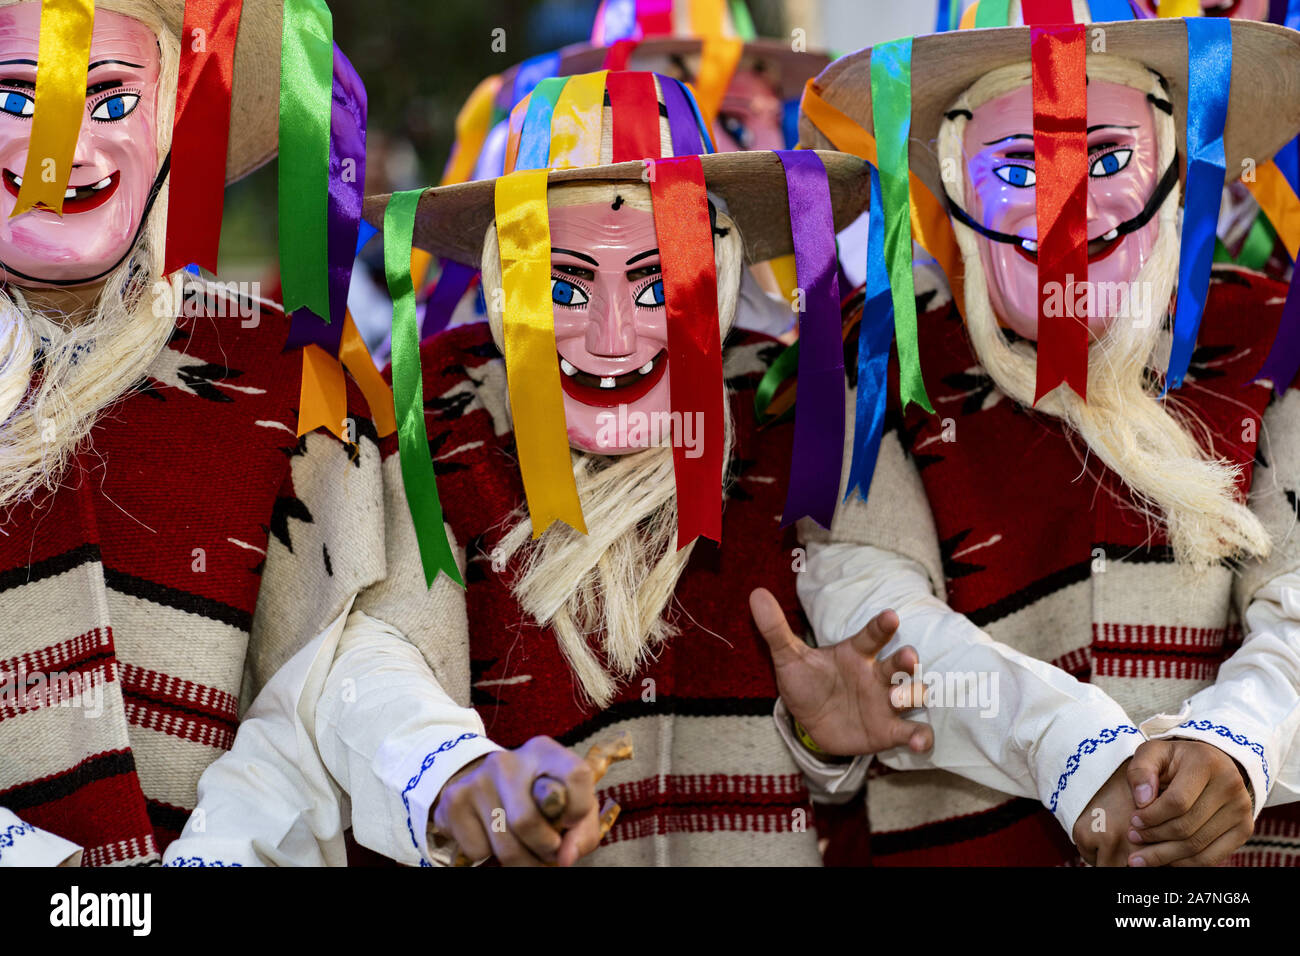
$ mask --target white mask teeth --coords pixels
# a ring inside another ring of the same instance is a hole
[[[23,180],[21,176],[14,175],[13,178],[14,184],[19,187],[22,187]]]
[[[1101,238],[1105,241],[1112,241],[1118,237],[1118,228],[1117,227],[1104,234]]]
[[[98,191],[108,187],[112,182],[111,176],[105,178],[92,186],[91,188]]]
[[[615,386],[615,377],[601,377],[599,387],[603,389],[613,389]]]
[[[65,199],[74,199],[76,196],[77,190],[74,186],[66,190],[64,196]]]
[[[1021,243],[1022,247],[1028,252],[1037,253],[1038,245],[1036,241],[1031,239],[1022,239]]]
[[[573,376],[577,371],[576,367],[561,357],[560,362],[560,366],[563,373],[567,376]]]
[[[654,364],[653,358],[637,370],[641,375],[648,375],[653,370]]]

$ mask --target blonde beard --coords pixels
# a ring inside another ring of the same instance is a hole
[[[993,311],[975,231],[953,220],[965,272],[966,325],[977,357],[1000,390],[1019,403],[1061,418],[1133,492],[1133,505],[1154,523],[1163,523],[1176,562],[1196,570],[1227,560],[1268,556],[1272,542],[1261,522],[1239,499],[1237,489],[1241,468],[1215,455],[1211,432],[1170,396],[1162,401],[1149,382],[1167,366],[1169,338],[1161,332],[1178,269],[1179,190],[1175,188],[1158,212],[1158,233],[1151,255],[1135,277],[1136,289],[1149,289],[1144,316],[1116,318],[1090,346],[1086,403],[1065,386],[1054,390],[1035,406],[1036,350],[1032,342],[1008,342]],[[1088,63],[1089,78],[1115,81],[1163,95],[1155,78],[1141,66],[1107,56]],[[1016,86],[1029,72],[1026,64],[991,72],[954,104],[954,110],[975,108]],[[962,142],[966,119],[955,113],[939,130],[940,167],[964,169]],[[1155,113],[1160,170],[1175,160],[1173,119],[1157,109]],[[958,185],[944,181],[953,202],[963,202]]]
[[[514,511],[500,547],[506,560],[518,555],[521,569],[511,583],[512,592],[526,615],[540,626],[551,628],[576,680],[581,697],[602,709],[609,704],[620,687],[678,631],[666,611],[695,544],[677,550],[677,503],[672,447],[658,447],[623,455],[605,456],[571,449],[574,477],[589,532],[586,536],[557,521],[535,541],[526,507]],[[718,225],[730,230],[715,241],[720,330],[724,338],[733,321],[739,293],[742,243],[734,222],[719,209]],[[650,209],[648,188],[627,184],[581,185],[550,189],[550,205],[610,201],[617,192],[634,208]],[[483,288],[491,291],[501,287],[501,268],[494,227],[489,225],[482,260]],[[723,384],[724,447],[718,494],[729,463],[733,439],[733,423]],[[499,349],[503,342],[503,315],[492,306],[498,297],[488,293],[489,321]]]
[[[106,277],[102,293],[89,316],[75,319],[32,309],[20,289],[12,284],[0,291],[0,521],[17,504],[58,486],[76,454],[87,445],[91,430],[107,409],[139,381],[170,338],[178,308],[171,285],[159,295],[153,288],[154,278],[162,274],[169,187],[164,183],[130,256]],[[119,4],[153,29],[159,40],[161,65],[157,110],[157,156],[164,157],[170,149],[180,42],[150,4]]]

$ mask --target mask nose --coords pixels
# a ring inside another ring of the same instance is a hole
[[[634,310],[624,288],[611,290],[602,282],[593,297],[591,316],[587,326],[585,341],[586,348],[591,354],[608,357],[620,357],[632,354],[636,349]],[[620,276],[617,284],[622,285]]]

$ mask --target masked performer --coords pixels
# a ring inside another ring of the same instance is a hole
[[[895,609],[926,666],[925,701],[937,744],[930,755],[888,751],[867,789],[874,863],[1050,864],[1075,858],[1120,865],[1222,862],[1282,862],[1295,858],[1294,826],[1262,809],[1300,796],[1297,689],[1300,677],[1300,559],[1294,502],[1300,473],[1300,411],[1293,321],[1282,315],[1283,285],[1242,270],[1208,272],[1219,191],[1203,142],[1223,132],[1201,114],[1216,98],[1227,114],[1226,176],[1232,179],[1247,156],[1261,163],[1300,128],[1292,91],[1300,81],[1300,36],[1272,25],[1209,19],[1044,26],[1034,44],[1025,28],[965,31],[883,45],[834,63],[805,98],[804,142],[879,154],[882,182],[900,175],[895,103],[910,96],[911,170],[930,190],[914,189],[921,240],[947,267],[964,299],[917,317],[914,337],[901,323],[890,389],[937,411],[891,406],[865,504],[855,491],[838,510],[830,535],[813,535],[799,594],[820,642],[839,641],[884,606]],[[818,759],[785,732],[821,793],[844,800],[864,779],[866,760],[835,766]],[[871,360],[882,304],[879,286],[868,288],[860,358]],[[1055,108],[1075,140],[1055,138],[1035,121]],[[1040,233],[1048,205],[1068,195],[1058,232]],[[883,199],[885,217],[908,217],[906,188],[901,203]],[[1087,52],[1085,113],[1084,52],[1101,29],[1106,53]],[[902,61],[911,65],[911,86],[890,83]],[[1181,185],[1181,160],[1197,157]]]
[[[419,649],[437,613],[418,574],[408,592],[395,570],[412,531],[399,483],[386,478],[366,400],[338,374],[346,443],[324,434],[298,435],[302,354],[284,351],[290,323],[273,303],[166,269],[164,254],[176,256],[168,209],[195,210],[196,189],[207,184],[219,213],[222,187],[276,154],[280,53],[320,39],[288,28],[279,2],[245,3],[238,25],[187,20],[180,0],[100,0],[91,21],[83,3],[0,4],[0,212],[6,224],[0,236],[0,506],[0,864],[154,863],[184,827],[202,771],[233,744],[241,707],[278,667],[314,638],[324,672],[354,682],[395,657],[424,670],[409,689],[410,708],[436,683]],[[422,725],[394,712],[367,716],[350,709],[321,724],[321,738],[392,751],[391,787],[366,762],[330,768],[347,789],[362,841],[396,856],[406,841],[404,786]],[[234,65],[228,117],[211,106],[217,63],[189,56],[200,51]],[[335,668],[335,619],[373,648]],[[188,218],[178,226],[183,249],[210,230],[214,265],[216,222]],[[187,119],[172,131],[179,76],[185,77]],[[267,764],[269,774],[296,774],[294,754]],[[338,54],[332,66],[346,88],[360,85]],[[321,830],[342,831],[350,818],[311,821]],[[203,45],[184,38],[194,23],[204,25]],[[60,129],[67,136],[69,166],[56,147]],[[328,91],[331,45],[322,48]],[[300,832],[288,826],[276,836],[290,842]],[[307,5],[328,26],[325,6]]]
[[[543,733],[580,750],[592,739],[626,729],[635,743],[636,759],[612,769],[606,783],[623,811],[596,860],[606,864],[815,864],[819,859],[797,771],[770,723],[771,664],[761,638],[745,624],[732,629],[752,584],[775,580],[764,570],[789,567],[793,542],[777,530],[789,430],[755,433],[747,406],[772,340],[731,330],[743,257],[763,258],[815,241],[823,269],[833,268],[833,226],[862,211],[864,179],[859,161],[835,153],[694,155],[704,146],[698,122],[677,81],[653,74],[615,72],[570,78],[548,123],[533,128],[529,103],[503,179],[433,189],[420,200],[414,241],[439,254],[482,265],[491,321],[445,332],[421,349],[426,420],[450,537],[467,561],[467,636],[448,634],[492,741],[508,748],[453,777],[435,807],[435,824],[473,856],[546,857],[560,838],[512,822],[509,834],[494,832],[482,808],[526,804],[528,751]],[[827,656],[803,659],[803,669],[863,680],[863,699],[882,708],[870,731],[897,741],[918,729],[891,713],[882,666],[859,653],[834,664]],[[797,162],[811,177],[812,193],[791,172],[788,202],[782,162]],[[720,548],[694,539],[712,523],[724,541]],[[544,294],[542,314],[531,313],[529,295]],[[797,197],[809,221],[789,221]],[[880,633],[861,637],[863,649],[876,650]],[[777,591],[783,607],[792,608],[792,587]]]

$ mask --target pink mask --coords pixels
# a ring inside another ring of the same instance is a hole
[[[780,150],[785,148],[783,121],[784,112],[782,102],[762,75],[750,69],[739,69],[734,75],[725,95],[713,128],[714,141],[719,151],[768,150]]]
[[[139,21],[103,9],[95,14],[85,109],[69,182],[76,195],[65,200],[62,217],[40,207],[11,220],[25,166],[31,136],[41,4],[34,2],[0,8],[0,207],[0,266],[21,284],[31,286],[63,286],[95,281],[116,266],[131,250],[158,171],[156,107],[161,57],[154,32]]]
[[[1205,16],[1212,16],[1259,20],[1268,20],[1268,0],[1201,0],[1201,7]],[[1139,11],[1150,17],[1157,17],[1159,4],[1158,0],[1138,0],[1137,5]]]
[[[649,423],[668,419],[653,414],[670,411],[667,359],[667,324],[654,215],[626,205],[597,204],[553,207],[549,212],[552,249],[552,300],[568,435],[572,447],[601,454],[620,454],[667,442],[668,435],[657,429],[663,440],[653,440]]]
[[[1037,231],[1035,175],[1032,139],[1033,115],[1031,86],[1024,86],[976,108],[965,129],[966,177],[964,187],[966,214],[986,230],[1029,240],[1029,246],[976,234],[994,313],[1027,340],[1037,340],[1039,308],[1036,250]],[[1088,86],[1089,167],[1087,233],[1089,240],[1089,281],[1095,290],[1102,283],[1131,283],[1153,248],[1159,224],[1155,216],[1137,227],[1165,171],[1159,168],[1152,108],[1142,91],[1122,84],[1094,81]],[[1106,313],[1110,300],[1104,295],[1092,295],[1089,327],[1099,333],[1114,318]]]

